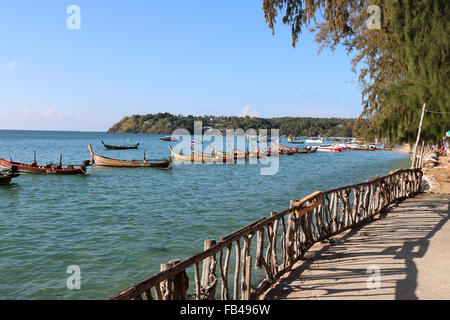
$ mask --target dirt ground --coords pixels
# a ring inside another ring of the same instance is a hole
[[[450,158],[448,154],[447,156],[439,156],[439,165],[433,168],[424,168],[424,178],[429,182],[430,188],[425,192],[429,192],[443,194],[450,194],[450,171],[449,162]]]

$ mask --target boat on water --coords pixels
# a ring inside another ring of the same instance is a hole
[[[34,158],[33,163],[29,164],[17,162],[14,162],[12,159],[8,160],[0,158],[0,167],[4,169],[11,169],[16,166],[17,172],[22,173],[30,173],[49,174],[70,175],[85,174],[87,170],[87,166],[91,165],[90,164],[90,160],[86,160],[80,165],[70,165],[62,166],[62,154],[58,164],[51,163],[46,165],[38,165],[36,161],[36,154],[34,151]]]
[[[333,145],[322,145],[317,147],[317,151],[322,152],[341,152],[344,151],[340,148]]]
[[[297,151],[297,153],[305,154],[314,153],[317,151],[318,147],[308,146],[306,147],[299,147]]]
[[[307,139],[306,138],[305,143],[309,144],[313,143],[314,144],[320,144],[324,143],[324,139],[322,138],[309,138],[311,139]]]
[[[12,179],[17,177],[19,176],[18,171],[16,167],[12,167],[11,169],[5,170],[0,171],[0,185],[5,185],[9,184]]]
[[[348,146],[344,143],[341,143],[337,144],[332,145],[337,148],[341,149],[341,151],[343,151],[350,150]]]
[[[264,151],[259,150],[255,152],[243,151],[235,149],[233,149],[234,154],[242,158],[248,159],[251,158],[262,158],[271,156],[271,151],[269,150],[262,150]]]
[[[170,169],[172,163],[170,159],[147,160],[145,156],[145,151],[143,160],[123,160],[110,158],[97,155],[93,152],[91,145],[88,145],[88,149],[92,156],[92,162],[96,164],[97,166],[118,167],[136,168],[149,167],[157,168]]]
[[[294,155],[299,152],[297,147],[290,147],[283,145],[279,145],[278,148],[279,154],[284,155]]]
[[[295,138],[290,135],[288,137],[288,143],[295,144],[304,144],[305,142],[306,141],[295,140]]]
[[[215,162],[220,163],[226,162],[226,157],[222,156],[217,156],[205,154],[197,152],[194,152],[194,154],[188,155],[178,153],[174,151],[170,145],[169,144],[169,148],[171,152],[171,158],[172,158],[177,161],[187,162],[202,163],[211,163]]]
[[[375,148],[371,148],[370,146],[358,144],[354,143],[356,144],[347,144],[348,149],[354,151],[373,151],[377,149]]]
[[[170,136],[165,136],[167,137],[158,138],[162,141],[169,141],[178,142],[178,139],[174,138]]]
[[[135,144],[137,145],[118,146],[111,145],[105,144],[103,140],[101,141],[105,148],[109,150],[121,150],[134,149],[138,149],[139,143]]]

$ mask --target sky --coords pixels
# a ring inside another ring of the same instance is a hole
[[[0,129],[43,130],[105,131],[124,116],[163,112],[176,114],[272,117],[292,116],[331,117],[357,117],[362,111],[360,90],[355,73],[351,72],[350,57],[341,47],[334,51],[324,50],[318,55],[318,44],[314,42],[314,36],[305,29],[296,48],[292,48],[290,29],[279,21],[273,34],[266,24],[261,0],[197,0],[193,1],[119,0],[28,0],[0,1]],[[77,13],[66,9],[75,4],[80,10],[79,20],[73,15]]]

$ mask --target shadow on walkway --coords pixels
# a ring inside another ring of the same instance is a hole
[[[416,262],[424,257],[430,246],[430,241],[444,226],[450,218],[449,207],[449,196],[432,194],[420,194],[414,198],[405,200],[378,220],[353,229],[340,239],[344,242],[334,245],[328,244],[318,249],[313,247],[317,256],[313,259],[298,262],[290,273],[284,277],[265,295],[264,299],[391,299],[405,300],[417,299],[416,292],[418,281],[418,268]],[[440,258],[450,260],[450,250],[445,250]],[[378,269],[380,273],[379,282],[379,287],[373,274]],[[450,232],[450,224],[445,227],[445,232]],[[369,281],[372,286],[369,290]]]

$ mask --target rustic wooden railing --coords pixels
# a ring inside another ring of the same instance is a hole
[[[421,169],[399,169],[383,177],[377,177],[366,182],[323,192],[316,192],[300,200],[292,200],[289,209],[278,213],[272,212],[270,217],[260,219],[224,237],[220,241],[206,240],[204,244],[204,251],[183,261],[173,260],[161,265],[161,271],[153,276],[125,290],[110,299],[152,300],[219,299],[249,300],[260,294],[284,274],[291,269],[294,263],[303,257],[306,251],[315,243],[329,238],[366,221],[382,211],[389,205],[401,199],[413,196],[420,191],[422,173]],[[195,281],[195,292],[188,294],[189,282],[188,273],[194,273]],[[255,287],[252,281],[252,271],[262,274],[257,280],[261,280]],[[228,280],[231,268],[234,274],[231,287]],[[256,237],[256,248],[252,248],[252,240]],[[234,265],[230,265],[231,259],[234,250]],[[216,292],[220,281],[220,292]],[[200,275],[200,264],[202,264],[202,271]]]

